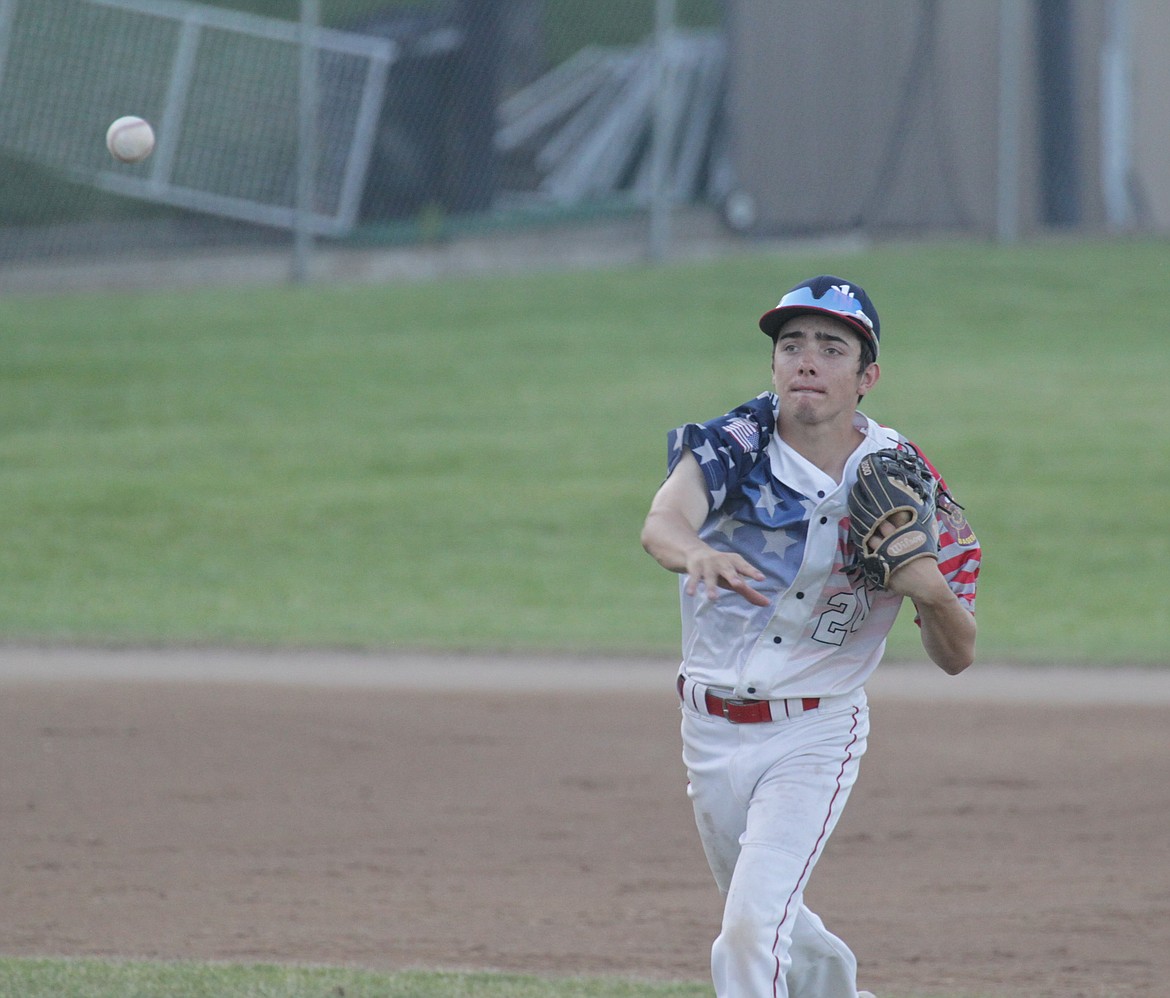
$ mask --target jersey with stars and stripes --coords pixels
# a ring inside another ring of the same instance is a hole
[[[840,483],[806,460],[775,434],[778,399],[768,392],[707,423],[689,423],[670,432],[668,471],[690,450],[703,472],[710,511],[698,534],[715,549],[738,553],[767,577],[753,586],[770,598],[768,607],[756,607],[734,592],[721,590],[711,601],[701,587],[693,597],[686,594],[687,576],[679,581],[683,627],[683,673],[697,682],[733,690],[738,697],[765,699],[839,695],[861,687],[879,663],[903,597],[865,587],[860,579],[845,572],[853,560],[847,504],[859,460],[867,453],[887,447],[916,448],[903,435],[856,412],[854,424],[864,438],[848,460]],[[930,466],[938,481],[939,567],[955,595],[973,612],[981,552],[976,538],[936,470]]]

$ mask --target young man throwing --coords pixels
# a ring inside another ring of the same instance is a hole
[[[908,438],[865,417],[856,406],[878,381],[879,319],[863,288],[828,274],[797,284],[759,323],[772,340],[772,390],[705,424],[687,424],[669,434],[668,477],[655,496],[642,532],[642,545],[662,566],[679,574],[684,654],[677,683],[682,705],[683,754],[696,821],[708,862],[725,900],[722,929],[712,948],[712,975],[719,998],[858,998],[854,954],[803,903],[804,890],[855,782],[869,731],[864,683],[880,662],[886,638],[905,597],[913,602],[926,654],[945,672],[957,675],[973,662],[976,630],[973,612],[981,548],[938,474],[930,467],[936,490],[937,557],[918,557],[897,568],[880,588],[855,572],[857,545],[850,539],[848,501],[863,456],[890,448],[918,456]],[[893,525],[868,542],[875,549]]]

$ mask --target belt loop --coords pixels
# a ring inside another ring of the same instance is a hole
[[[705,714],[705,691],[693,680],[680,673],[677,683],[680,699],[697,712]]]

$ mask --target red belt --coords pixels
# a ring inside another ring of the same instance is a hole
[[[772,701],[724,697],[704,687],[703,706],[710,715],[724,718],[733,724],[757,723],[783,719],[819,708],[820,698],[805,698]],[[680,697],[684,696],[685,679],[680,675],[676,683]]]

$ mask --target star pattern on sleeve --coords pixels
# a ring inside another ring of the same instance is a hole
[[[700,447],[696,448],[693,452],[700,464],[706,464],[717,460],[718,456],[710,441],[704,441]]]

